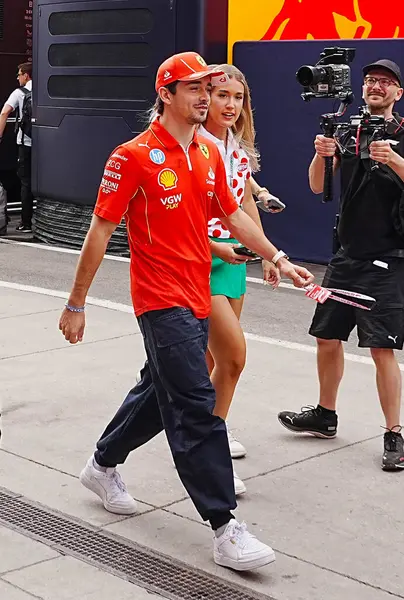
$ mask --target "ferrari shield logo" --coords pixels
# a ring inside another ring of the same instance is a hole
[[[208,158],[209,160],[209,150],[206,144],[200,144],[200,149],[203,154],[207,160]]]
[[[206,67],[207,65],[205,61],[200,55],[196,55],[196,60],[202,65],[200,66]]]

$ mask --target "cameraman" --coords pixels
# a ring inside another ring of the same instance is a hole
[[[372,134],[355,135],[350,131],[337,140],[318,135],[314,142],[316,153],[309,169],[309,180],[312,191],[317,194],[323,191],[325,157],[334,156],[334,172],[341,170],[341,195],[338,234],[340,249],[329,264],[322,284],[327,287],[353,291],[374,297],[377,303],[370,312],[347,305],[330,301],[317,306],[309,333],[317,338],[317,359],[320,388],[319,404],[300,413],[280,412],[278,418],[285,427],[294,432],[306,432],[322,438],[336,437],[338,420],[336,410],[337,391],[343,375],[344,361],[342,341],[347,341],[352,330],[356,325],[360,347],[369,348],[376,367],[376,379],[379,398],[386,422],[382,468],[387,471],[404,469],[404,450],[400,424],[401,374],[393,349],[403,349],[404,333],[404,233],[398,221],[404,207],[404,119],[392,110],[403,94],[403,79],[399,66],[390,60],[379,60],[363,68],[363,98],[371,114],[385,117],[386,132],[383,141],[371,141]],[[376,160],[379,166],[372,169]]]

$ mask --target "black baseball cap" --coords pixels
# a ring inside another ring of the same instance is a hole
[[[403,84],[403,78],[399,66],[394,62],[390,60],[386,59],[382,59],[363,67],[363,73],[365,77],[371,70],[375,70],[379,68],[382,68],[387,70],[394,74],[400,85],[400,87],[404,87]]]

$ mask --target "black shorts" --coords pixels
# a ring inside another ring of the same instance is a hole
[[[382,257],[375,261],[382,264],[377,265],[373,259],[367,260],[360,260],[349,258],[340,250],[329,264],[323,282],[324,287],[353,291],[370,296],[376,299],[376,303],[370,311],[357,308],[329,299],[323,305],[318,303],[309,333],[317,338],[347,341],[352,331],[356,325],[360,347],[371,348],[385,348],[402,349],[404,338],[404,258]],[[362,303],[360,299],[356,302]]]

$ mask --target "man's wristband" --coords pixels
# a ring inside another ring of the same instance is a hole
[[[276,266],[277,263],[279,259],[284,258],[288,260],[289,260],[289,258],[286,254],[286,253],[281,250],[277,252],[271,260],[272,263]]]
[[[69,311],[77,313],[81,313],[85,311],[85,305],[81,307],[76,307],[71,305],[66,302],[65,305],[66,309]]]

